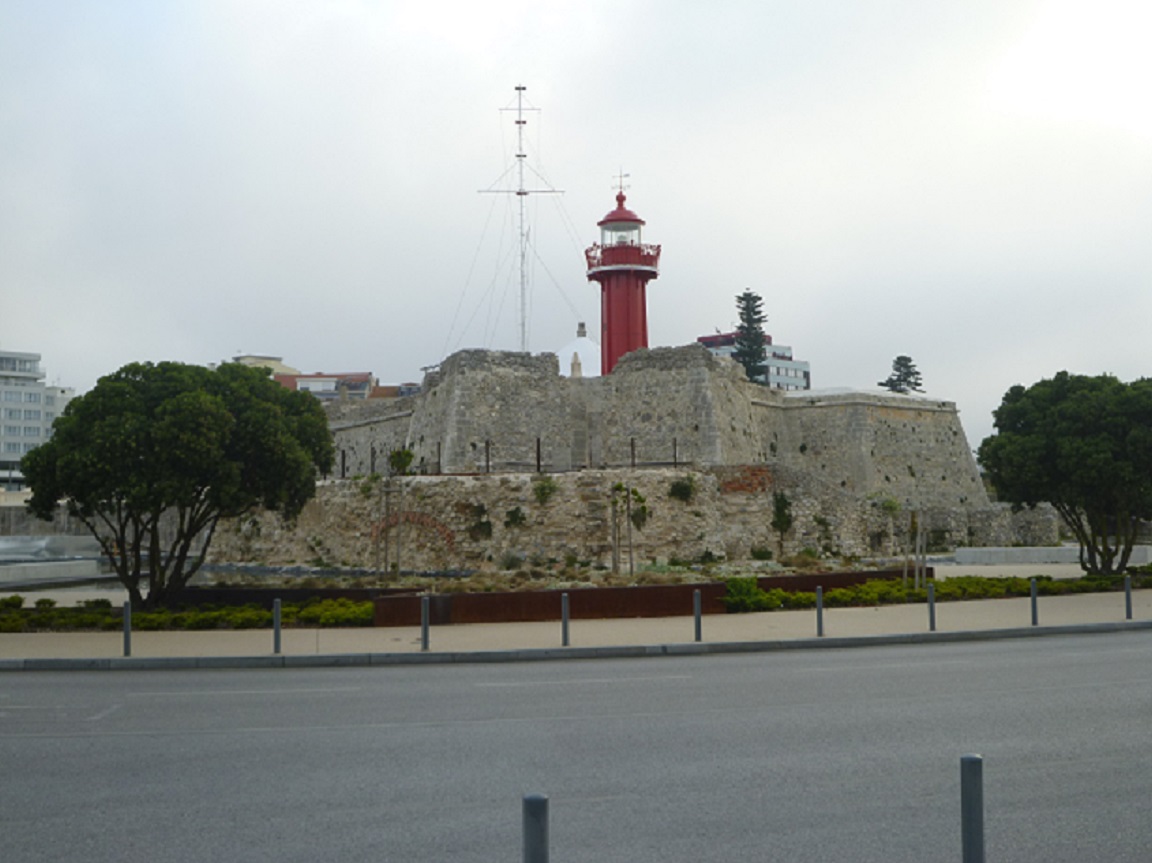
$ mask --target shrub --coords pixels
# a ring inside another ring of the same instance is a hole
[[[373,472],[359,484],[359,490],[362,496],[367,497],[371,497],[381,480],[381,474]]]
[[[772,550],[754,546],[750,549],[750,555],[751,559],[759,561],[770,561],[773,557]]]
[[[785,593],[777,588],[767,592],[758,587],[756,577],[733,577],[726,580],[727,593],[721,600],[729,613],[757,612],[781,608]]]
[[[694,496],[695,492],[695,483],[693,477],[687,476],[680,479],[674,480],[671,484],[669,491],[669,496],[686,503],[690,502]]]
[[[527,519],[521,507],[517,506],[512,509],[506,511],[506,517],[503,525],[507,528],[521,527],[527,523]]]
[[[239,608],[230,609],[225,613],[223,620],[230,629],[247,629],[262,628],[270,626],[272,622],[272,612],[254,605],[250,605]],[[281,618],[283,624],[283,612]]]
[[[7,609],[19,609],[23,607],[24,600],[23,596],[15,595],[4,597],[5,598],[0,598],[0,610]]]
[[[800,591],[786,594],[784,600],[784,608],[791,610],[813,608],[816,606],[816,594],[813,592],[806,592]]]
[[[371,626],[374,618],[373,602],[367,601],[354,601],[343,598],[339,599],[326,599],[301,606],[297,619],[301,625],[310,625],[344,627],[356,627]]]
[[[850,588],[834,588],[824,592],[823,597],[825,607],[844,607],[854,605],[857,597],[855,591]]]
[[[782,608],[788,594],[776,587],[766,591],[758,586],[756,577],[734,577],[727,580],[728,594],[721,599],[730,613],[754,612],[774,610]]]
[[[501,570],[519,570],[523,565],[525,561],[524,556],[515,552],[509,551],[503,554],[500,559],[499,564]]]
[[[132,628],[144,631],[164,630],[174,628],[183,628],[181,624],[175,623],[171,612],[166,610],[159,610],[146,612],[135,612],[132,616]]]
[[[470,538],[475,541],[479,541],[485,539],[490,539],[492,535],[492,524],[488,517],[486,507],[482,504],[476,504],[471,506],[471,512],[475,522],[467,528],[467,533]]]
[[[414,454],[412,450],[405,448],[390,451],[388,458],[389,466],[393,474],[402,476],[407,474],[409,469],[414,459]]]
[[[533,484],[533,491],[536,501],[542,505],[546,505],[559,489],[558,483],[550,476],[543,476]]]

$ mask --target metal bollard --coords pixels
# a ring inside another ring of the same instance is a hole
[[[1133,612],[1131,586],[1131,575],[1125,575],[1124,583],[1125,595],[1125,604],[1126,620],[1133,620]]]
[[[1035,627],[1039,625],[1038,603],[1038,591],[1036,578],[1034,576],[1030,581],[1031,609],[1031,625]]]
[[[281,652],[281,599],[277,598],[274,601],[272,613],[273,617],[273,652],[278,656]]]
[[[702,598],[700,589],[695,589],[693,593],[694,618],[695,628],[695,642],[702,642]]]
[[[429,649],[430,600],[430,597],[426,595],[421,597],[421,650],[427,652]]]
[[[932,632],[936,631],[936,620],[935,597],[934,583],[929,583],[927,587],[927,598],[929,617],[929,628]]]
[[[983,785],[982,768],[982,756],[975,754],[961,756],[961,821],[962,859],[963,863],[984,863],[985,857]]]
[[[132,616],[131,602],[126,600],[123,604],[123,657],[131,657]]]
[[[570,615],[569,594],[565,592],[561,594],[561,611],[562,633],[562,646],[566,647],[570,645],[570,632],[569,625]]]
[[[523,863],[548,863],[549,856],[548,827],[548,797],[540,794],[528,794],[523,797],[522,809],[523,821]]]
[[[816,586],[816,603],[817,625],[817,637],[824,637],[823,602],[823,593],[822,586]]]

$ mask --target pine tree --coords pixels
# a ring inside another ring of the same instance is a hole
[[[762,310],[762,298],[749,290],[745,291],[736,297],[739,316],[733,358],[743,366],[749,379],[760,382],[766,382],[767,356],[763,326],[766,318]]]
[[[896,393],[907,394],[911,392],[923,392],[921,375],[910,357],[903,355],[895,357],[892,366],[892,374],[884,381],[878,382],[878,386],[885,388]]]

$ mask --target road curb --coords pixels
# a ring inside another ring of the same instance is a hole
[[[1152,630],[1152,620],[1141,620],[984,630],[908,633],[867,636],[809,638],[765,641],[713,642],[474,651],[405,653],[368,653],[179,657],[33,658],[0,659],[0,671],[89,671],[353,667],[394,667],[420,665],[475,664],[714,655],[824,649],[847,649],[911,644],[937,644]]]

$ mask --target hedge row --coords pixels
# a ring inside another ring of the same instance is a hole
[[[755,577],[735,577],[726,580],[727,595],[721,599],[730,613],[752,612],[816,607],[815,592],[790,592],[775,588],[767,591],[759,588]],[[829,589],[822,596],[826,607],[870,606],[907,603],[923,603],[927,601],[927,589],[907,586],[901,581],[877,579],[849,587]],[[959,576],[934,582],[936,601],[951,601],[1029,596],[1031,592],[1030,579],[1017,577],[991,578],[976,576]],[[1036,576],[1037,591],[1040,596],[1114,591],[1122,589],[1122,580],[1108,578],[1054,579],[1048,576]],[[1138,575],[1132,578],[1133,587],[1152,587],[1152,576]]]
[[[0,599],[0,632],[64,631],[73,630],[117,630],[123,627],[122,612],[107,600],[88,601],[75,608],[58,608],[51,599],[38,600],[35,607],[25,609],[20,595]],[[132,626],[134,630],[195,630],[272,628],[272,611],[255,605],[218,607],[204,606],[175,610],[133,611]],[[298,604],[283,604],[281,611],[281,622],[284,627],[365,627],[373,625],[374,609],[372,602],[343,599],[317,599]]]

